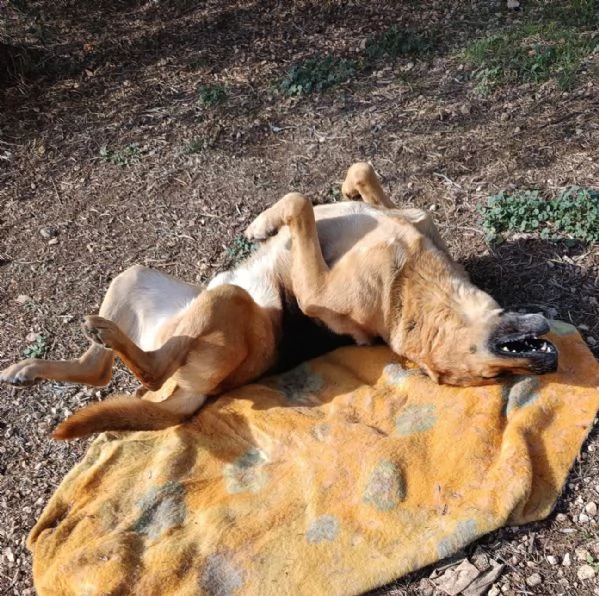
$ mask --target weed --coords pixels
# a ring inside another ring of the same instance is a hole
[[[552,2],[543,7],[542,12],[542,16],[547,19],[551,19],[562,24],[583,29],[592,29],[596,27],[599,22],[599,13],[596,0],[571,0],[567,2]]]
[[[256,245],[252,243],[243,236],[236,236],[226,251],[226,253],[231,265],[235,265],[249,256],[255,249]]]
[[[47,338],[44,334],[39,334],[33,343],[27,347],[23,351],[23,356],[30,358],[41,358],[45,353],[47,349]]]
[[[501,238],[502,233],[513,232],[539,232],[540,237],[544,239],[568,238],[591,242],[599,242],[599,191],[573,186],[560,192],[555,198],[545,199],[538,190],[519,191],[511,195],[503,192],[488,198],[487,206],[479,206],[479,211],[483,217],[483,228],[490,240]]]
[[[219,85],[203,85],[198,88],[198,102],[205,106],[213,106],[224,102],[229,96],[229,91],[226,87]]]
[[[350,79],[356,74],[358,66],[355,61],[331,56],[314,57],[292,67],[279,85],[280,92],[289,96],[308,94],[315,91],[319,92]]]
[[[475,41],[465,50],[465,57],[474,69],[474,76],[479,84],[479,90],[484,93],[496,85],[530,83],[540,83],[555,77],[561,88],[565,89],[572,86],[575,74],[583,59],[595,50],[598,45],[592,36],[581,36],[576,30],[551,23],[547,24],[538,23],[529,25],[524,25]]]
[[[208,140],[201,138],[197,138],[192,140],[185,145],[183,149],[183,153],[188,155],[201,153],[202,152],[209,148],[210,144],[209,144]]]
[[[389,57],[393,59],[401,56],[416,55],[421,55],[429,52],[432,48],[432,43],[428,38],[409,28],[401,29],[396,26],[392,26],[378,35],[367,40],[364,52],[368,61],[378,61],[385,57]]]
[[[193,70],[199,70],[199,69],[207,67],[209,65],[209,61],[207,57],[201,55],[191,61],[189,65],[189,67]]]
[[[336,202],[342,200],[340,187],[335,186],[337,187],[334,187],[330,188],[328,195],[330,200]]]
[[[111,149],[106,146],[102,146],[100,149],[100,156],[103,161],[124,167],[130,165],[135,162],[139,161],[140,155],[140,150],[137,143],[132,143],[127,145],[122,149],[115,150]]]

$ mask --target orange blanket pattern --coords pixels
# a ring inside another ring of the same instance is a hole
[[[281,375],[228,393],[205,406],[190,422],[161,432],[105,433],[93,443],[84,459],[64,479],[28,538],[34,561],[34,582],[39,595],[134,594],[148,596],[211,594],[356,594],[375,587],[449,555],[484,534],[506,524],[521,524],[548,516],[599,407],[599,366],[573,326],[553,321],[551,338],[560,350],[559,372],[547,376],[515,378],[500,384],[468,389],[438,386],[383,347],[344,348]]]

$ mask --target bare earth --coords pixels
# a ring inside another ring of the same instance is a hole
[[[539,311],[575,324],[599,356],[599,245],[542,241],[536,236],[517,236],[494,248],[487,244],[476,207],[502,188],[538,188],[549,191],[573,184],[595,188],[599,179],[599,93],[596,67],[580,71],[570,92],[561,92],[553,80],[541,85],[520,84],[479,94],[459,51],[474,39],[523,17],[507,11],[505,2],[425,2],[307,1],[151,0],[29,1],[25,14],[0,1],[0,72],[0,369],[21,358],[27,346],[52,359],[76,356],[87,346],[78,324],[82,315],[95,312],[111,278],[133,263],[143,263],[193,282],[203,282],[232,263],[240,234],[258,212],[290,190],[300,190],[318,202],[337,201],[344,172],[354,160],[371,160],[396,204],[433,210],[444,238],[478,283],[507,307]],[[32,595],[30,557],[24,545],[27,533],[66,472],[79,460],[88,442],[59,443],[49,439],[49,431],[69,413],[109,393],[134,388],[129,374],[118,372],[111,386],[99,391],[53,383],[22,390],[0,387],[0,594]],[[587,441],[554,514],[544,521],[521,528],[506,528],[484,538],[461,553],[483,569],[491,560],[505,565],[490,594],[599,594],[597,579],[578,579],[581,566],[589,565],[599,572],[599,517],[591,504],[599,502],[599,440],[596,429]],[[368,39],[392,25],[437,31],[435,50],[430,55],[383,60],[322,93],[290,97],[279,92],[278,83],[293,64],[316,54],[359,58]],[[386,594],[442,594],[430,578],[443,573],[443,561],[381,590]],[[202,84],[228,88],[229,95],[212,106],[197,100]]]

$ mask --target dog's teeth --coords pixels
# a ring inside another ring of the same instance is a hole
[[[502,345],[501,350],[505,352],[509,352],[509,350],[507,346],[503,346]]]

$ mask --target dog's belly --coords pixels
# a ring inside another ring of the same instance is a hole
[[[231,284],[242,288],[247,291],[256,303],[263,308],[282,309],[282,298],[280,290],[275,281],[274,271],[276,266],[274,262],[278,255],[278,251],[262,251],[252,258],[233,270],[220,273],[208,283],[207,290],[223,284]]]

